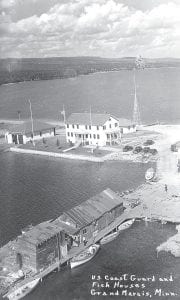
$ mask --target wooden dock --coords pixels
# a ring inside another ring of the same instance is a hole
[[[60,270],[62,265],[69,262],[73,257],[79,254],[91,245],[100,241],[101,237],[102,238],[109,233],[126,220],[132,218],[134,209],[126,209],[122,215],[117,218],[107,227],[99,232],[96,236],[91,238],[86,245],[82,244],[81,245],[77,247],[73,247],[69,252],[67,256],[63,258],[59,261],[57,261],[44,270],[29,277],[27,277],[23,280],[10,289],[6,295],[10,294],[11,293],[16,289],[33,280],[33,279],[40,278],[41,280],[46,276],[52,272],[57,269]]]

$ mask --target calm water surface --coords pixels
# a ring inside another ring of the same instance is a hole
[[[29,118],[29,108],[28,99],[31,99],[33,110],[33,114],[35,118],[59,119],[60,115],[60,110],[62,110],[62,105],[64,104],[68,115],[73,112],[78,112],[89,111],[89,107],[92,106],[92,112],[109,112],[121,117],[132,118],[134,94],[133,81],[133,72],[128,70],[123,70],[118,72],[98,73],[91,75],[78,77],[73,79],[55,80],[28,82],[0,86],[0,118],[18,118],[17,110],[21,110],[21,118]],[[177,122],[180,118],[180,84],[180,68],[161,68],[159,69],[151,69],[137,70],[137,91],[142,120],[145,122],[154,122],[158,120],[168,122]]]

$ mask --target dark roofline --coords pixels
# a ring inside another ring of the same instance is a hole
[[[120,197],[114,192],[110,189],[106,189],[97,195],[76,206],[68,211],[64,212],[63,215],[69,218],[78,226],[77,231],[78,231],[95,221],[99,219],[108,212],[112,211],[112,210],[121,205],[123,205],[123,200],[117,204],[115,200],[114,201],[115,198],[119,200]],[[85,207],[85,213],[86,211],[87,219],[84,214],[85,219],[82,215],[83,214],[83,205],[86,203],[91,209],[91,206],[94,211],[95,206],[95,202],[99,202],[99,203],[102,208],[104,206],[105,211],[100,212],[98,208],[97,210],[100,213],[98,217],[94,216],[94,218],[91,213],[88,216],[87,214],[87,210]],[[96,201],[96,197],[98,196],[102,196],[103,192],[105,193],[108,198],[108,191],[109,191],[114,194],[113,197],[113,205],[111,208],[107,207],[107,206],[97,199]],[[81,209],[79,209],[80,213],[79,217],[78,214],[78,208],[80,208],[81,206],[82,207],[82,211]],[[91,202],[92,200],[92,204]]]

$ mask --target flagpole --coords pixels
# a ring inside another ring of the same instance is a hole
[[[63,103],[63,107],[64,117],[64,125],[66,123],[66,119],[65,110],[64,104]]]
[[[30,108],[31,123],[32,135],[32,139],[33,145],[35,145],[34,140],[34,128],[33,121],[32,108],[30,99],[28,99]]]
[[[64,105],[63,103],[63,110],[59,113],[61,113],[62,116],[63,114],[64,126],[66,122],[66,118]]]
[[[90,107],[90,124],[92,127],[92,119],[91,106]],[[91,129],[92,129],[92,128],[91,127]]]

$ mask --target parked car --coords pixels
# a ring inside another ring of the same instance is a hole
[[[146,143],[145,141],[143,145],[145,146],[152,145],[154,144],[154,141],[149,139],[150,140],[146,140]]]
[[[150,153],[153,155],[156,155],[158,153],[157,149],[150,149]]]
[[[144,153],[150,153],[151,148],[149,147],[144,147],[143,150]]]
[[[178,152],[178,148],[177,148],[176,144],[172,144],[171,147],[171,151],[174,152]]]
[[[137,146],[137,148],[136,146],[133,152],[135,154],[142,152],[143,148],[141,146]]]
[[[127,145],[123,148],[123,152],[133,151],[132,150],[134,149],[132,148],[134,147]]]

